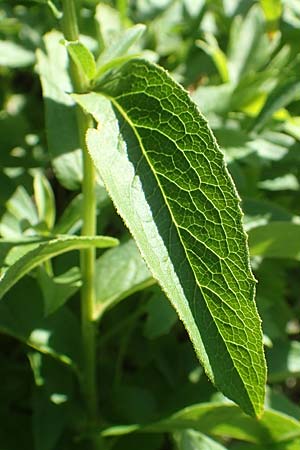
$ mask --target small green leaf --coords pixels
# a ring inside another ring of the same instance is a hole
[[[18,186],[13,194],[6,203],[6,211],[4,214],[0,223],[0,233],[3,238],[12,239],[20,237],[29,228],[37,224],[38,222],[38,216],[36,207],[26,189],[22,186]]]
[[[97,68],[98,66],[97,74],[95,78],[98,78],[108,70],[120,65],[128,59],[134,57],[126,54],[130,49],[141,37],[145,31],[146,27],[142,24],[137,24],[124,32],[107,48],[101,53],[97,61]]]
[[[41,172],[37,172],[34,177],[34,195],[38,213],[39,218],[41,222],[45,222],[49,231],[54,226],[56,210],[55,205],[55,201],[53,191],[51,186],[49,182],[45,176]]]
[[[114,246],[118,244],[117,240],[113,238],[101,236],[91,237],[67,236],[62,236],[55,239],[42,242],[30,243],[13,248],[11,252],[8,255],[6,261],[10,258],[10,265],[2,275],[0,279],[0,299],[18,280],[42,263],[56,256],[65,252],[87,248],[93,246],[99,248],[105,248]],[[13,252],[13,259],[11,260],[12,254]]]
[[[113,249],[107,251],[97,260],[96,267],[96,283],[95,287],[96,291],[96,319],[107,309],[110,308],[124,298],[155,283],[142,258],[138,249],[133,240],[129,241]]]
[[[253,257],[257,255],[270,258],[290,258],[298,260],[300,259],[300,224],[296,223],[275,221],[255,228],[253,228],[249,231],[249,240],[250,252]]]
[[[220,76],[223,83],[227,83],[229,80],[229,75],[226,55],[224,53],[220,48],[218,42],[214,36],[214,35],[210,33],[206,33],[205,37],[206,41],[197,40],[196,44],[201,48],[209,55],[211,56],[218,71]]]
[[[68,52],[72,59],[81,71],[84,73],[88,80],[92,80],[95,76],[96,72],[96,63],[93,55],[87,47],[79,41],[75,42],[69,42],[65,41],[65,45],[68,51]]]
[[[178,85],[161,69],[143,60],[132,60],[120,68],[99,88],[106,98],[100,93],[92,93],[73,97],[99,122],[99,130],[89,130],[87,138],[88,147],[98,170],[118,211],[129,228],[147,264],[167,295],[185,325],[200,360],[209,376],[218,388],[250,414],[261,414],[264,396],[265,370],[260,323],[253,297],[254,291],[254,280],[250,270],[245,236],[242,226],[237,194],[224,165],[223,157],[205,121],[184,90]]]
[[[0,66],[6,66],[4,67],[14,68],[25,67],[33,64],[35,60],[35,56],[33,52],[13,42],[9,41],[5,41],[1,40],[0,43]]]

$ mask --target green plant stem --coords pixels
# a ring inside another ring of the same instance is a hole
[[[94,317],[95,297],[94,277],[95,273],[95,249],[91,248],[81,251],[81,270],[82,274],[81,305],[82,334],[83,348],[83,375],[82,386],[85,397],[88,416],[91,425],[95,424],[98,418],[97,397],[96,366],[96,341]],[[92,236],[96,234],[96,208],[95,185],[95,172],[93,164],[86,147],[85,136],[87,129],[92,125],[90,116],[86,115],[79,106],[77,109],[77,120],[80,140],[83,156],[83,181],[82,185],[83,201],[83,220],[82,235],[87,235]],[[77,41],[79,37],[75,5],[75,0],[63,0],[63,10],[62,27],[65,39],[69,41]],[[80,93],[84,92],[87,88],[85,79],[75,64],[70,60],[70,73],[73,86],[75,92]]]

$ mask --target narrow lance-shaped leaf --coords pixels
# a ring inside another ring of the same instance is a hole
[[[171,432],[177,432],[180,430],[193,429],[209,435],[255,443],[267,445],[286,441],[292,438],[298,438],[300,435],[300,425],[298,420],[286,414],[267,408],[262,417],[259,421],[242,413],[241,410],[232,404],[216,403],[202,403],[187,407],[171,415],[160,421],[145,425],[121,425],[108,428],[102,431],[102,435],[107,436],[114,436],[136,432],[152,432],[156,433]]]
[[[223,393],[235,401],[249,414],[261,414],[264,396],[265,370],[260,323],[253,297],[254,293],[254,280],[250,270],[245,234],[242,228],[238,196],[224,164],[223,157],[207,124],[184,90],[170,78],[164,70],[142,60],[133,60],[124,65],[98,88],[102,93],[93,93],[74,97],[99,123],[99,130],[90,130],[87,139],[89,150],[104,182],[120,214],[128,226],[147,264],[169,298],[187,329],[197,354],[210,378]]]
[[[71,42],[66,41],[65,44],[69,54],[74,62],[87,78],[89,80],[93,79],[96,73],[96,64],[93,55],[88,48],[84,46],[81,42],[77,41]]]
[[[13,248],[6,258],[6,262],[10,265],[0,278],[0,299],[17,281],[43,262],[65,252],[92,247],[104,248],[116,246],[118,243],[117,239],[103,236],[60,236],[58,238],[42,242],[30,243]],[[6,245],[7,241],[4,242]]]

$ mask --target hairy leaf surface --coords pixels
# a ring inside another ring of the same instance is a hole
[[[113,73],[99,88],[100,93],[92,93],[74,97],[99,122],[99,130],[91,130],[88,134],[88,146],[97,168],[120,214],[129,228],[147,264],[169,298],[185,325],[196,351],[207,373],[220,390],[251,414],[261,414],[264,396],[265,370],[260,323],[254,301],[254,280],[250,270],[245,234],[242,228],[238,196],[224,164],[223,157],[207,124],[184,90],[169,77],[166,72],[151,64],[141,60],[132,60]]]

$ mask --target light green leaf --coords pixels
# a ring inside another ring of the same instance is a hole
[[[5,260],[9,260],[10,265],[0,278],[0,299],[17,281],[36,267],[47,260],[65,252],[87,248],[93,246],[99,248],[105,248],[117,245],[118,241],[113,238],[101,236],[91,237],[69,236],[62,236],[54,239],[42,242],[29,243],[26,245],[21,245],[12,249]]]
[[[134,57],[127,54],[130,49],[141,37],[145,31],[146,27],[142,24],[137,24],[120,34],[120,36],[107,48],[101,53],[97,61],[97,65],[98,69],[97,71],[96,78],[97,78],[108,70],[117,66],[129,59]]]
[[[47,225],[48,230],[51,230],[54,224],[56,211],[55,202],[53,191],[49,182],[45,176],[41,172],[37,172],[34,177],[34,195],[38,213],[39,219]]]
[[[37,224],[39,220],[37,210],[29,194],[23,186],[18,186],[18,187],[6,203],[6,211],[0,223],[0,232],[2,237],[10,239],[19,237],[29,228]]]
[[[294,79],[290,79],[285,82],[280,84],[273,89],[260,113],[256,117],[252,125],[253,129],[257,132],[260,131],[271,118],[275,112],[289,104],[292,101],[298,98],[299,95],[300,85],[298,78]]]
[[[74,190],[79,189],[81,184],[83,171],[82,166],[82,155],[80,149],[79,139],[77,131],[76,108],[72,99],[67,93],[72,91],[72,87],[68,72],[68,56],[66,48],[60,42],[63,36],[56,31],[52,31],[44,36],[44,40],[45,50],[37,50],[37,69],[40,76],[45,104],[46,126],[48,146],[50,153],[54,170],[57,177],[62,185],[68,189]]]
[[[227,112],[230,108],[231,100],[234,87],[231,83],[227,83],[216,86],[199,86],[192,94],[192,98],[199,107],[202,112],[206,114],[212,113],[223,114]]]
[[[96,74],[96,63],[93,55],[88,48],[79,41],[75,42],[67,42],[66,40],[65,44],[69,54],[74,62],[85,75],[88,80],[92,80]]]
[[[35,60],[35,56],[33,52],[13,42],[9,41],[0,41],[0,66],[6,66],[4,67],[14,68],[25,67],[33,64]]]
[[[74,97],[99,123],[99,130],[89,130],[87,138],[89,150],[112,199],[131,232],[154,277],[158,280],[186,327],[196,351],[207,373],[218,388],[250,414],[261,414],[264,395],[265,370],[260,323],[253,298],[254,290],[254,280],[250,270],[245,235],[242,228],[238,197],[224,164],[223,157],[205,121],[184,90],[171,79],[165,71],[145,61],[134,60],[126,64],[99,88],[112,104],[98,92]]]
[[[206,33],[205,37],[207,41],[203,41],[199,40],[195,43],[201,48],[209,55],[211,56],[218,71],[220,76],[223,83],[227,83],[229,80],[229,76],[227,64],[227,60],[226,56],[219,46],[218,42],[214,36],[214,35],[210,33]]]
[[[249,231],[249,243],[251,255],[255,256],[257,255],[272,258],[290,258],[298,260],[300,259],[300,224],[296,223],[277,221],[279,222],[272,222],[265,225],[253,228]]]
[[[197,432],[193,430],[183,430],[185,431],[175,433],[174,438],[177,445],[178,450],[228,450],[224,446],[201,433]]]
[[[253,443],[265,444],[281,442],[294,438],[300,437],[300,422],[289,416],[273,410],[266,410],[260,420],[247,416],[236,406],[232,404],[216,403],[201,403],[203,404],[187,407],[180,411],[161,421],[145,426],[140,425],[120,426],[112,427],[102,431],[103,436],[111,436],[129,433],[136,431],[143,432],[175,432],[189,428],[217,437],[227,437]]]
[[[95,286],[96,292],[96,320],[106,309],[110,308],[124,298],[155,283],[142,258],[138,249],[133,240],[129,241],[113,249],[107,251],[97,260],[96,267],[96,282]]]

